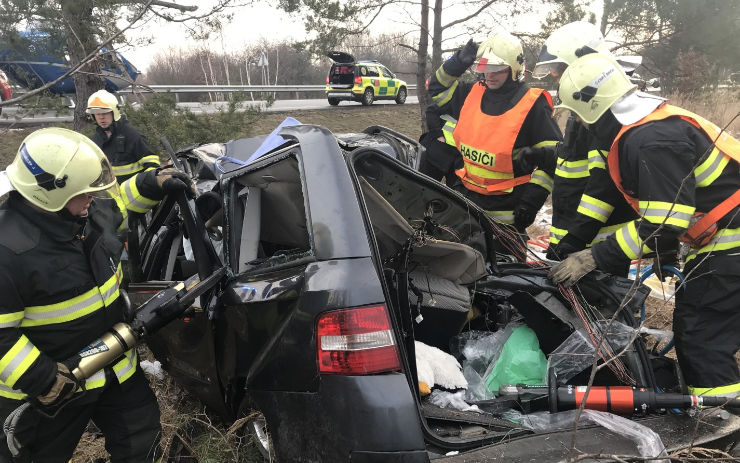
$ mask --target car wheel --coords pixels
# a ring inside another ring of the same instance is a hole
[[[247,431],[252,438],[252,441],[266,461],[274,461],[274,452],[272,444],[272,440],[264,416],[260,413],[255,411],[253,414],[254,416],[247,421]]]
[[[362,99],[362,104],[366,106],[368,106],[372,104],[374,100],[374,95],[373,88],[369,87],[365,89]]]
[[[333,106],[337,106],[339,104],[339,100],[335,98],[328,98],[328,103]]]
[[[407,96],[407,91],[405,87],[401,87],[399,90],[397,95],[395,101],[398,104],[404,104],[406,100]]]

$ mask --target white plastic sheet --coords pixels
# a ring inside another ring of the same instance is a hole
[[[593,410],[583,409],[578,423],[587,424],[592,423],[603,427],[615,433],[626,437],[635,442],[641,457],[652,458],[668,456],[660,436],[651,429],[635,421],[614,414]],[[536,431],[554,431],[572,429],[578,410],[571,410],[552,414],[545,412],[540,412],[521,416],[520,425]],[[653,460],[657,463],[669,463],[668,459]]]

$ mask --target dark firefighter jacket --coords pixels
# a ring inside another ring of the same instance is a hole
[[[434,132],[445,128],[445,118],[457,120],[466,99],[473,86],[483,84],[476,82],[463,82],[460,78],[467,68],[460,62],[457,52],[441,66],[430,80],[428,89],[433,102],[427,112],[427,119],[430,123],[429,131]],[[525,203],[534,210],[539,210],[551,191],[554,168],[538,169],[533,172],[517,171],[515,164],[514,176],[532,174],[532,180],[528,183],[515,187],[513,193],[504,195],[484,195],[466,191],[466,195],[487,211],[496,211],[495,218],[504,223],[513,223],[513,208],[518,203]],[[552,108],[544,94],[538,98],[525,118],[514,144],[514,157],[521,148],[551,146],[562,140],[562,135],[552,116]],[[500,89],[495,90],[487,89],[482,96],[481,109],[484,114],[496,116],[503,114],[514,107],[526,92],[527,88],[526,84],[509,79]],[[429,116],[436,111],[438,117]]]
[[[154,153],[145,136],[127,122],[126,118],[122,115],[120,119],[111,125],[111,137],[98,125],[92,139],[102,150],[110,161],[119,184],[139,172],[150,169],[154,169],[160,166],[159,157]]]
[[[643,254],[674,252],[679,239],[687,230],[695,211],[707,212],[740,188],[740,178],[737,162],[728,158],[712,146],[708,135],[701,129],[677,117],[670,117],[665,119],[646,123],[630,129],[618,141],[618,164],[622,187],[639,201],[641,217],[624,225],[606,240],[592,246],[595,260],[601,269],[608,271]],[[736,252],[740,246],[740,218],[737,214],[740,208],[736,208],[717,222],[719,230],[709,245],[692,251],[686,261],[701,253],[727,254]]]
[[[636,214],[625,200],[612,181],[606,168],[606,158],[609,148],[608,143],[599,143],[597,139],[590,134],[586,128],[571,116],[567,123],[564,144],[559,148],[554,180],[553,209],[552,225],[550,231],[550,240],[551,248],[560,244],[556,249],[560,254],[556,258],[564,258],[569,254],[604,240],[627,222],[636,218]]]
[[[45,392],[56,375],[56,363],[70,358],[124,317],[119,296],[119,283],[122,277],[120,260],[123,247],[116,234],[128,211],[143,212],[156,205],[162,194],[156,184],[154,170],[135,176],[121,185],[121,196],[117,199],[94,199],[86,219],[67,217],[62,213],[46,213],[30,207],[17,192],[12,192],[9,198],[0,208],[0,354],[0,399],[22,399],[25,395],[36,396]],[[121,384],[134,373],[137,364],[136,353],[133,348],[111,368]],[[87,390],[102,387],[107,379],[103,370],[86,380]]]

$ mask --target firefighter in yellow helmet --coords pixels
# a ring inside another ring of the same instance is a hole
[[[611,179],[640,217],[623,226],[606,240],[573,254],[552,269],[550,275],[554,282],[570,286],[596,267],[608,273],[632,260],[654,254],[675,254],[681,241],[690,246],[683,272],[687,276],[685,287],[677,292],[673,323],[677,359],[692,395],[740,395],[740,372],[734,356],[740,346],[740,238],[740,165],[740,142],[704,118],[637,90],[614,59],[601,54],[591,54],[580,58],[571,64],[561,78],[558,93],[560,107],[574,111],[594,135],[610,142],[607,164]]]
[[[552,200],[552,218],[547,255],[549,259],[560,260],[599,241],[603,240],[623,224],[635,218],[635,214],[611,181],[606,170],[605,156],[609,147],[590,135],[585,126],[572,113],[567,120],[563,143],[558,146]],[[579,57],[591,53],[609,53],[605,40],[600,30],[592,23],[577,21],[565,25],[555,30],[548,38],[542,48],[532,73],[535,78],[554,77],[558,79],[569,65]],[[626,274],[629,267],[625,267],[619,274]]]
[[[429,90],[433,103],[427,111],[428,123],[436,120],[428,114],[438,113],[438,127],[430,126],[430,131],[436,130],[440,139],[455,147],[460,153],[461,165],[453,178],[447,180],[448,184],[475,202],[498,222],[514,225],[522,234],[532,222],[551,191],[554,168],[554,147],[562,138],[559,128],[552,118],[552,103],[549,94],[541,89],[529,88],[522,80],[525,68],[522,48],[518,39],[509,33],[500,32],[492,35],[479,46],[471,40],[440,67],[430,81]],[[465,82],[461,77],[470,66],[479,77],[478,82]]]
[[[129,124],[125,116],[120,113],[117,97],[106,90],[99,90],[91,95],[88,100],[86,111],[94,120],[97,127],[92,139],[102,150],[111,162],[117,179],[119,183],[142,171],[156,168],[160,166],[159,157],[154,152],[145,136],[138,130]]]
[[[180,192],[193,193],[186,175],[173,169],[142,172],[118,185],[109,162],[97,145],[81,134],[63,128],[46,128],[30,133],[22,143],[12,164],[0,174],[0,195],[9,194],[0,209],[0,423],[11,415],[12,440],[3,438],[0,447],[0,461],[69,461],[90,419],[101,429],[113,461],[153,461],[159,458],[159,411],[156,399],[139,367],[136,350],[130,350],[115,364],[100,371],[86,381],[83,394],[71,371],[77,365],[74,359],[83,348],[124,317],[124,307],[119,286],[122,276],[120,260],[123,244],[117,239],[117,231],[129,211],[142,213],[156,205],[165,193]],[[71,396],[72,400],[53,418],[42,416],[35,407],[18,408],[26,402],[53,407]]]

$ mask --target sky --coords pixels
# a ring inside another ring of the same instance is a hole
[[[265,5],[258,4],[234,10],[234,19],[223,28],[223,33],[213,37],[207,42],[207,46],[217,52],[233,52],[246,45],[258,42],[262,39],[273,41],[284,39],[301,39],[305,33],[302,21],[290,18],[287,14]],[[164,23],[160,22],[147,24],[139,30],[126,35],[135,38],[145,36],[152,36],[154,41],[151,45],[120,49],[123,55],[143,72],[152,62],[155,56],[171,47],[184,49],[201,47],[204,43],[188,38],[186,34],[186,29],[183,25],[175,23]],[[205,10],[207,1],[188,1],[178,2],[184,4],[199,4],[199,11]]]
[[[254,5],[234,9],[234,20],[224,26],[222,34],[211,38],[205,45],[217,52],[235,52],[247,45],[253,44],[263,39],[272,42],[282,40],[299,40],[305,38],[305,30],[301,19],[292,17],[277,9],[256,1]],[[133,33],[126,35],[133,38],[145,36],[153,37],[153,44],[122,49],[122,54],[144,72],[152,62],[157,53],[161,53],[172,47],[181,49],[196,48],[205,44],[188,38],[184,26],[176,23],[164,23],[161,21],[145,24]],[[382,17],[375,21],[370,29],[372,33],[382,33],[406,29],[410,26],[399,24],[400,15],[386,11]],[[529,29],[536,25],[537,30],[527,30],[527,32],[538,32],[539,24],[546,13],[540,10],[534,14],[523,17],[518,24],[510,26],[521,32],[525,30],[522,25]],[[207,11],[207,6],[213,0],[182,0],[178,3],[199,5],[199,11]],[[483,40],[484,36],[477,39]]]

